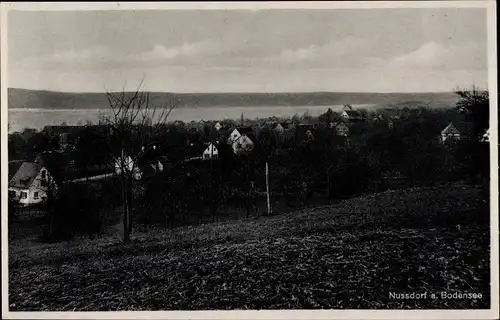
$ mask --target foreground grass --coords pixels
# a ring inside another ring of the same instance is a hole
[[[344,201],[334,206],[305,210],[285,215],[227,223],[181,228],[172,231],[160,230],[147,234],[137,234],[131,244],[124,246],[111,237],[57,244],[37,244],[20,241],[9,242],[9,302],[11,311],[31,310],[72,311],[136,310],[277,309],[355,308],[489,308],[489,209],[477,187],[459,186],[395,191]],[[481,293],[484,299],[473,300],[457,299],[395,300],[388,297],[390,292],[406,293],[417,292],[438,293],[442,292]]]

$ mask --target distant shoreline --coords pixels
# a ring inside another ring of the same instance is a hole
[[[228,106],[218,106],[214,105],[210,106],[182,106],[176,107],[172,110],[179,109],[215,109],[238,108],[295,108],[299,109],[306,108],[340,108],[344,106],[342,103],[337,105],[271,105],[265,105],[255,106],[251,105],[245,106],[246,105]],[[14,108],[9,108],[8,111],[25,112],[54,112],[85,111],[85,112],[92,111],[98,111],[111,110],[111,107],[91,108],[42,108],[16,107]],[[373,104],[352,104],[351,106],[358,108],[375,108],[379,105]]]
[[[158,106],[175,104],[176,108],[182,109],[225,108],[238,107],[251,108],[290,107],[306,107],[311,108],[344,105],[378,105],[383,106],[406,105],[439,106],[454,105],[458,97],[454,92],[442,93],[380,93],[354,92],[268,93],[187,93],[149,92],[151,105]],[[105,110],[110,108],[106,93],[70,93],[17,89],[9,88],[8,93],[8,109],[48,109],[67,110],[92,109]],[[133,93],[126,93],[124,98],[131,97]]]

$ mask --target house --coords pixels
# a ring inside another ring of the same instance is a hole
[[[130,156],[127,156],[123,157],[119,157],[116,159],[114,167],[115,167],[115,172],[118,176],[122,174],[122,170],[123,168],[125,173],[132,173],[133,170],[133,173],[134,179],[139,180],[141,177],[141,173],[139,167],[135,165],[133,160]]]
[[[223,128],[222,124],[219,122],[217,122],[214,126],[214,128],[218,131]]]
[[[164,166],[162,162],[159,158],[151,159],[147,159],[145,158],[135,164],[133,160],[130,156],[125,156],[123,162],[123,166],[126,173],[132,174],[135,180],[139,180],[151,177],[158,173],[163,172]],[[122,172],[122,161],[120,156],[115,162],[115,174],[120,175]]]
[[[240,155],[249,153],[254,150],[255,143],[254,145],[255,138],[253,129],[250,127],[238,127],[233,130],[229,136],[227,140],[227,144],[233,149],[234,154]]]
[[[356,121],[363,120],[363,116],[362,115],[359,111],[351,110],[343,110],[341,114],[342,117],[347,120],[352,121]]]
[[[281,122],[271,121],[267,121],[260,127],[259,128],[259,132],[262,131],[266,131],[273,132],[278,139],[282,139],[284,135],[286,130],[285,128],[285,124],[279,123]]]
[[[330,124],[330,128],[334,129],[336,134],[340,136],[347,136],[349,133],[349,128],[344,121],[338,121],[336,122],[331,122]]]
[[[199,120],[197,123],[197,127],[198,129],[202,129],[208,124],[209,124],[208,122],[202,119],[203,120]]]
[[[280,135],[280,136],[284,134],[285,130],[285,129],[281,123],[275,123],[272,128],[276,133]]]
[[[444,143],[442,144],[449,142],[456,141],[460,140],[461,136],[460,132],[451,121],[441,132],[441,137],[440,135],[441,143]]]
[[[483,134],[481,138],[481,142],[489,142],[490,140],[489,141],[490,133],[490,129],[488,128],[484,134]]]
[[[233,142],[231,146],[233,150],[234,154],[240,155],[244,155],[248,154],[252,152],[255,146],[255,145],[251,138],[246,134],[242,134],[237,140]]]
[[[352,111],[353,109],[351,105],[347,104],[342,108],[342,111]]]
[[[213,142],[205,143],[195,142],[191,142],[182,150],[183,160],[180,162],[184,164],[201,162],[199,164],[200,166],[202,162],[208,162],[207,160],[211,160],[223,161],[230,160],[234,154],[231,146],[228,145],[220,140],[214,140]]]
[[[202,154],[202,160],[208,160],[212,159],[215,160],[219,160],[225,162],[232,160],[235,154],[232,147],[220,141],[209,142]]]
[[[230,134],[227,140],[227,144],[230,145],[234,145],[232,144],[236,141],[244,134],[248,136],[251,135],[253,136],[253,129],[250,127],[237,127],[239,128],[235,128]]]
[[[208,147],[203,151],[202,158],[204,160],[215,160],[219,158],[219,152],[217,148],[214,144],[215,143],[209,143]]]
[[[13,198],[21,204],[27,206],[44,202],[47,198],[47,192],[50,186],[55,186],[52,178],[46,168],[36,163],[26,162],[22,162],[19,166],[19,162],[12,163],[9,163],[9,175],[13,173],[9,181],[8,186],[9,197]]]
[[[72,134],[70,133],[61,133],[59,137],[59,147],[61,151],[67,151],[75,148],[75,139],[74,139]]]
[[[152,161],[151,160],[147,161],[140,161],[138,164],[138,170],[140,174],[140,179],[144,180],[153,177],[157,174],[161,173],[165,170],[165,166],[169,163],[168,159],[164,158],[165,159],[156,159]]]
[[[52,138],[57,139],[58,137],[59,143],[59,150],[63,151],[67,151],[74,148],[79,132],[84,128],[80,126],[71,126],[61,125],[59,126],[45,126],[41,132]]]
[[[228,145],[232,145],[235,141],[241,137],[241,134],[238,129],[239,128],[235,128],[230,134],[227,139],[227,143]]]

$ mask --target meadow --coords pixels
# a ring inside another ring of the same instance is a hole
[[[455,183],[438,186],[389,191],[345,200],[333,205],[310,208],[287,214],[181,227],[172,230],[158,229],[148,233],[134,233],[132,242],[125,246],[112,236],[51,244],[38,243],[23,239],[9,240],[9,310],[54,311],[260,309],[319,309],[323,308],[420,309],[432,308],[443,309],[489,308],[489,208],[486,194],[480,187]],[[400,300],[390,299],[389,292],[410,293],[415,291],[432,293],[457,292],[482,293],[482,299],[442,299]]]

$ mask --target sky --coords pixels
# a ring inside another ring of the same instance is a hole
[[[474,84],[485,87],[487,82],[487,37],[486,10],[473,8],[430,8],[424,9],[408,9],[252,10],[204,10],[70,11],[9,11],[8,16],[8,87],[77,92],[101,92],[107,90],[135,90],[142,81],[142,89],[153,91],[184,92],[299,92],[322,91],[367,92],[427,92],[452,91],[458,87],[468,87]]]

